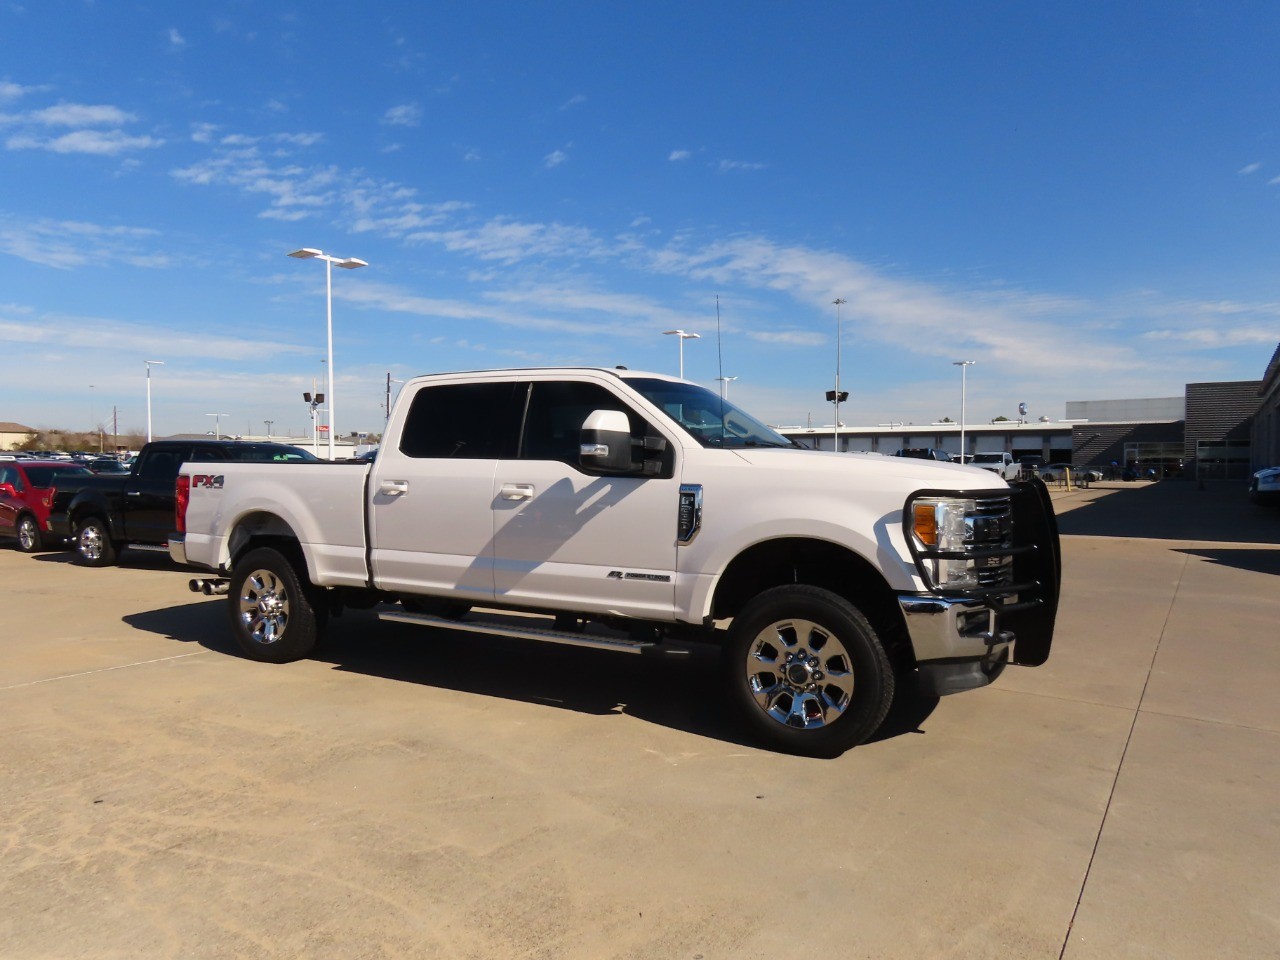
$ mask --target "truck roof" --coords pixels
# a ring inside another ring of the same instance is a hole
[[[524,373],[582,373],[587,372],[608,374],[623,380],[630,379],[657,379],[675,382],[684,382],[681,378],[660,373],[636,370],[631,370],[625,367],[575,366],[546,366],[544,367],[515,367],[482,369],[463,371],[448,371],[419,375],[412,378],[414,380],[450,376],[461,376]]]

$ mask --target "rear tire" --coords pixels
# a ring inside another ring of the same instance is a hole
[[[35,517],[29,514],[24,514],[19,519],[16,528],[18,549],[25,553],[33,553],[43,550],[45,546],[44,539]]]
[[[111,537],[109,527],[105,521],[94,515],[89,515],[78,521],[75,530],[75,557],[78,564],[91,567],[102,567],[114,564],[118,554],[118,547]]]
[[[237,562],[231,574],[228,595],[229,620],[238,646],[246,657],[262,662],[285,663],[304,658],[314,649],[327,624],[327,615],[319,602],[319,591],[299,574],[293,561],[275,549],[266,547],[250,551]]]
[[[724,652],[723,666],[731,698],[761,743],[784,752],[817,757],[834,757],[870,738],[883,721],[894,697],[895,677],[888,656],[874,629],[856,606],[831,591],[807,585],[786,585],[767,590],[746,605],[732,623]]]

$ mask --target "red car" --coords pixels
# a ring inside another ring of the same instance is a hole
[[[0,462],[0,537],[17,537],[19,551],[30,553],[43,549],[57,538],[50,535],[49,516],[58,476],[89,476],[89,471],[65,461],[20,460]]]

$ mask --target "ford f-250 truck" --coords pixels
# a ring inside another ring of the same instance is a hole
[[[686,381],[625,370],[563,368],[474,372],[420,377],[404,385],[373,464],[186,464],[178,478],[173,558],[230,576],[191,581],[191,589],[227,595],[230,623],[241,651],[255,660],[283,662],[307,656],[335,612],[382,604],[382,619],[637,653],[668,650],[698,640],[719,643],[731,700],[760,741],[779,750],[833,756],[871,736],[887,714],[896,689],[912,683],[937,696],[992,682],[1010,662],[1038,666],[1049,654],[1058,602],[1060,567],[1056,522],[1042,482],[1007,483],[986,470],[911,459],[869,458],[803,450],[707,389]]]

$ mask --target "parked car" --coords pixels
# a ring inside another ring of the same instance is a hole
[[[76,562],[90,567],[113,564],[120,549],[127,546],[164,551],[174,522],[176,497],[175,480],[183,462],[221,463],[239,461],[268,462],[319,462],[313,454],[287,444],[208,439],[155,441],[144,446],[132,468],[125,474],[85,475],[58,491],[52,502],[49,528],[59,536],[75,538]]]
[[[129,473],[129,466],[114,458],[104,457],[92,459],[85,465],[90,472],[96,475],[121,475]]]
[[[54,540],[64,540],[50,530],[50,511],[56,492],[55,486],[61,478],[75,483],[78,478],[90,476],[87,470],[63,461],[14,460],[0,464],[0,536],[16,537],[19,550],[30,553],[42,550]]]
[[[1276,466],[1257,471],[1252,475],[1249,485],[1249,495],[1251,500],[1256,503],[1270,505],[1280,505],[1280,466]]]
[[[1039,471],[1041,479],[1047,482],[1056,482],[1064,480],[1069,472],[1072,481],[1084,485],[1094,481],[1103,479],[1102,471],[1088,467],[1078,467],[1068,463],[1060,462],[1043,465]]]
[[[901,448],[892,456],[947,462],[951,462],[951,455],[945,451],[934,448]]]

